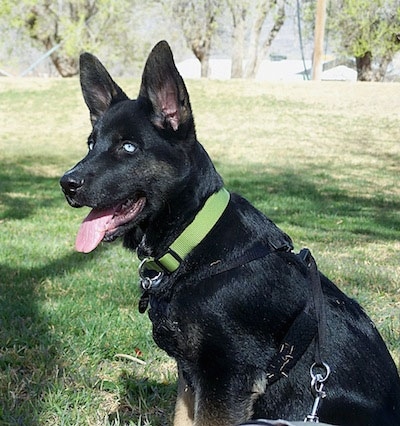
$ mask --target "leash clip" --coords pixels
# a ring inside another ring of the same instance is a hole
[[[311,366],[310,370],[311,380],[311,390],[315,397],[313,406],[311,412],[303,421],[306,422],[319,423],[319,418],[317,414],[320,405],[322,401],[326,396],[326,392],[323,390],[324,384],[328,378],[330,374],[330,369],[329,365],[323,362],[322,364],[315,363]],[[315,372],[316,368],[322,369],[324,373],[319,373]]]

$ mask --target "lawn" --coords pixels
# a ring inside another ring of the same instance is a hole
[[[78,80],[3,79],[0,83],[0,425],[163,425],[171,422],[176,378],[174,363],[152,342],[149,319],[136,311],[139,294],[135,255],[122,249],[121,243],[104,244],[88,256],[74,252],[74,241],[80,222],[88,211],[68,207],[58,186],[59,176],[83,156],[90,127],[88,113],[81,97]],[[360,302],[379,328],[396,362],[400,368],[400,188],[398,181],[400,174],[400,84],[361,84],[332,82],[287,84],[240,81],[188,81],[200,140],[210,153],[230,190],[242,193],[292,237],[298,250],[305,245],[311,249],[321,269],[347,293]],[[127,79],[119,82],[133,96],[137,94],[139,80]]]

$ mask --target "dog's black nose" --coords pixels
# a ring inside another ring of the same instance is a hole
[[[66,173],[60,180],[60,184],[62,188],[64,193],[67,195],[72,196],[76,193],[79,188],[83,186],[84,182],[84,180],[71,173]]]

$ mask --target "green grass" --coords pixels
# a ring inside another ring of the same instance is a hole
[[[74,240],[79,224],[87,211],[68,208],[58,186],[59,176],[83,156],[90,119],[81,97],[77,80],[1,80],[0,89],[0,425],[163,425],[171,422],[176,378],[174,363],[152,342],[149,319],[137,313],[138,291],[135,256],[116,243],[102,246],[89,256],[74,252]],[[321,269],[345,291],[361,302],[380,330],[396,362],[400,367],[400,266],[399,262],[400,236],[400,130],[397,113],[400,109],[399,84],[278,84],[237,81],[222,82],[190,81],[188,84],[200,139],[210,153],[230,190],[242,193],[293,237],[297,249],[306,246],[311,249]],[[134,96],[138,91],[138,80],[126,80],[121,83]],[[136,355],[147,363],[142,365],[116,354]]]

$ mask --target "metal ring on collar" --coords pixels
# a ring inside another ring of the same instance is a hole
[[[145,264],[149,264],[147,263],[153,259],[149,258],[144,258],[141,262],[138,268],[139,275],[142,282],[147,282],[146,289],[158,284],[162,278],[164,274],[162,271],[156,271],[152,269],[147,269]],[[154,273],[154,274],[155,275],[151,276],[146,275],[146,271],[150,271]]]
[[[329,365],[324,362],[320,363],[313,363],[311,367],[310,368],[310,374],[312,379],[319,382],[320,383],[324,383],[328,378],[330,374],[331,370],[329,366]],[[316,373],[314,369],[318,368],[324,371],[324,374]]]

